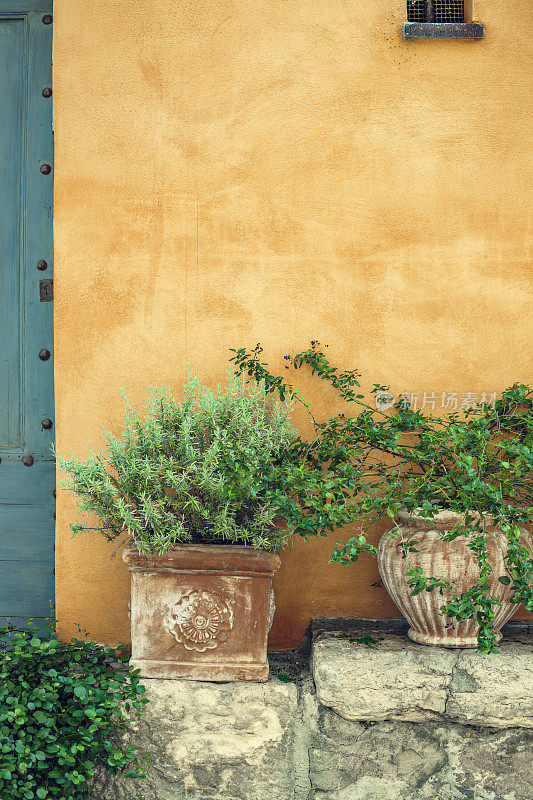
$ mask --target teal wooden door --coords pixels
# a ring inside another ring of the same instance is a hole
[[[51,86],[52,28],[51,4],[16,0],[0,0],[0,288],[0,544],[0,625],[8,617],[19,624],[33,616],[37,623],[48,615],[54,592],[55,467],[51,449],[54,435],[53,373],[52,230],[53,176],[53,146]]]

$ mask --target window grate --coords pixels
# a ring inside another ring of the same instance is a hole
[[[464,0],[434,0],[434,21],[437,23],[443,23],[464,22]]]
[[[427,4],[426,0],[407,0],[407,20],[411,22],[427,22]]]
[[[456,23],[464,23],[464,0],[407,0],[407,21],[412,22]]]

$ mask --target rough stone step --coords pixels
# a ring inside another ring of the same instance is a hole
[[[428,647],[411,642],[406,636],[389,631],[385,633],[378,623],[374,628],[366,624],[347,631],[317,631],[312,643],[312,672],[319,702],[347,720],[375,722],[389,720],[420,722],[445,718],[456,723],[497,728],[533,728],[533,634],[511,630],[498,647],[500,653],[484,655],[475,650]],[[376,644],[366,644],[361,640],[367,637],[375,638]]]

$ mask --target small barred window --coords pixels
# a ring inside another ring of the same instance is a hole
[[[413,22],[427,22],[427,0],[407,0],[407,20]]]
[[[464,22],[465,13],[464,10],[464,0],[407,0],[407,21],[412,22],[447,23],[460,23]]]

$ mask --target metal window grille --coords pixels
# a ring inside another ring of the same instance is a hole
[[[411,22],[427,22],[427,0],[407,0],[407,20]]]
[[[434,8],[434,20],[436,23],[445,22],[464,22],[464,0],[434,0],[433,4]]]
[[[460,23],[464,22],[464,0],[407,0],[407,20],[411,22]]]

